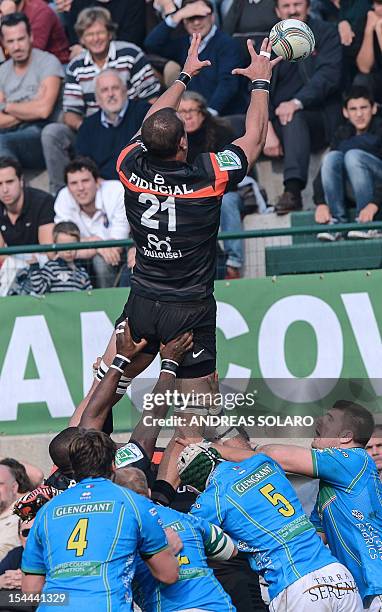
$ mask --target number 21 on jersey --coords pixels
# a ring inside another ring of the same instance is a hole
[[[154,194],[145,193],[141,193],[138,199],[139,203],[144,204],[150,203],[152,205],[141,215],[141,225],[142,225],[151,229],[159,230],[159,221],[153,218],[160,208],[161,211],[168,211],[168,225],[167,227],[168,231],[176,231],[176,219],[175,198],[172,196],[167,197],[162,203]]]
[[[68,539],[66,549],[69,550],[76,550],[76,557],[84,555],[84,550],[87,548],[88,544],[86,537],[88,527],[88,523],[89,519],[83,518],[78,520]]]

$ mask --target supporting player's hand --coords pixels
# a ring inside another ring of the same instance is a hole
[[[170,341],[166,344],[161,344],[160,353],[161,359],[170,359],[176,361],[179,365],[182,361],[186,353],[193,348],[193,332],[187,332]]]
[[[246,68],[237,68],[232,70],[232,74],[245,76],[252,81],[256,79],[262,79],[270,81],[273,67],[283,59],[280,57],[270,60],[272,48],[271,43],[268,38],[265,38],[262,43],[260,53],[256,53],[252,39],[247,39],[247,45],[251,60],[250,65]]]
[[[201,34],[193,34],[187,57],[184,65],[182,71],[188,74],[192,77],[198,74],[201,69],[211,65],[211,62],[208,60],[200,61],[198,55],[199,48],[202,39]]]
[[[135,356],[141,352],[143,348],[147,345],[147,340],[142,339],[137,343],[133,341],[127,319],[117,325],[116,330],[116,343],[117,353],[128,358],[128,359],[133,360]]]
[[[175,556],[179,554],[183,547],[183,543],[181,539],[177,533],[170,527],[166,527],[165,530],[166,535],[169,546]]]

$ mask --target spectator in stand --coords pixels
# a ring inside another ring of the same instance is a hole
[[[117,39],[123,41],[133,43],[141,47],[143,43],[145,35],[145,23],[146,17],[145,12],[146,8],[145,4],[145,0],[56,0],[57,11],[66,13],[66,20],[70,44],[73,45],[77,44],[79,40],[75,25],[79,15],[85,8],[96,7],[107,8],[111,15],[111,19],[117,26]]]
[[[329,140],[340,119],[340,89],[342,52],[338,34],[334,25],[318,20],[314,20],[309,17],[309,0],[277,0],[276,13],[280,19],[294,18],[307,22],[313,31],[316,42],[315,52],[302,63],[283,62],[276,67],[271,85],[270,100],[270,118],[264,153],[272,158],[284,155],[284,192],[280,197],[276,205],[276,211],[279,215],[302,209],[301,191],[307,183],[310,154],[313,148],[322,148]]]
[[[18,530],[19,544],[12,548],[0,562],[0,589],[17,590],[21,591],[21,579],[22,575],[21,568],[22,555],[25,547],[27,538],[34,521],[34,519],[23,524],[19,518],[18,523]],[[18,608],[15,609],[17,612]]]
[[[13,514],[13,505],[20,493],[19,489],[20,485],[16,477],[20,477],[21,472],[16,467],[11,467],[5,463],[0,462],[0,562],[8,552],[20,544],[18,529],[18,520],[17,516]],[[24,468],[24,474],[25,484],[30,485]]]
[[[54,200],[52,196],[41,190],[24,186],[24,182],[21,165],[13,158],[1,157],[0,162],[0,247],[36,244],[51,244],[53,240],[54,210]],[[0,256],[0,263],[4,262],[5,256]]]
[[[67,186],[60,191],[55,202],[55,222],[71,221],[79,227],[82,241],[127,239],[129,232],[129,227],[126,217],[124,205],[124,191],[120,181],[105,181],[101,179],[97,166],[90,158],[78,157],[68,164],[65,170],[65,182]],[[123,249],[119,247],[110,247],[96,250],[92,249],[82,252],[81,257],[90,259],[91,279],[95,275],[96,287],[112,287],[123,261]]]
[[[71,291],[77,291],[92,290],[92,285],[87,271],[76,263],[77,251],[71,250],[63,250],[57,252],[56,256],[50,260],[41,268],[35,257],[32,261],[29,270],[29,279],[31,292],[36,295],[42,295],[46,293],[53,293]],[[75,223],[69,221],[59,223],[54,227],[53,234],[53,238],[54,244],[66,244],[76,242],[80,242],[80,232]]]
[[[382,424],[376,424],[373,434],[366,446],[366,449],[371,458],[373,459],[376,464],[381,479],[382,481]]]
[[[368,11],[367,16],[360,22],[358,30],[362,41],[356,60],[357,66],[361,74],[357,76],[356,83],[367,85],[373,92],[375,98],[378,103],[382,103],[382,0],[374,0],[372,10]]]
[[[314,199],[317,206],[315,216],[317,223],[344,223],[348,222],[345,199],[347,182],[351,186],[356,205],[357,221],[361,223],[370,223],[377,213],[382,202],[382,120],[376,116],[377,107],[369,90],[365,88],[354,86],[345,99],[343,109],[344,116],[348,121],[339,127],[331,144],[331,151],[324,156],[320,171],[314,183]],[[376,229],[366,231],[352,231],[348,233],[348,238],[372,238],[379,235]],[[344,237],[338,232],[325,232],[317,235],[318,239],[333,241]]]
[[[76,31],[85,50],[68,64],[64,94],[64,123],[55,123],[43,129],[42,142],[49,176],[51,192],[55,194],[64,184],[63,170],[70,160],[76,134],[84,119],[99,110],[95,97],[95,77],[105,68],[115,68],[126,83],[129,99],[139,98],[150,101],[159,92],[160,86],[146,57],[141,49],[130,43],[112,40],[116,29],[108,10],[98,7],[83,10],[79,15],[76,24]]]
[[[77,155],[90,157],[96,162],[102,178],[110,180],[118,180],[118,175],[116,169],[116,164],[119,153],[138,131],[149,108],[149,104],[143,100],[137,99],[129,100],[125,81],[121,77],[116,69],[107,69],[100,73],[95,79],[95,90],[96,102],[100,110],[89,117],[85,118],[78,131],[75,148]]]
[[[228,124],[219,119],[214,117],[209,113],[205,99],[198,92],[188,91],[183,94],[179,107],[178,113],[184,120],[188,141],[188,149],[187,162],[192,163],[199,153],[223,151],[225,146],[234,141],[234,136]],[[239,232],[243,230],[240,212],[242,203],[238,190],[228,192],[223,195],[221,207],[220,226],[221,231]],[[244,258],[242,240],[225,240],[224,245],[226,256],[226,273],[225,278],[230,279],[240,278]]]
[[[248,105],[248,97],[243,80],[232,74],[232,69],[244,65],[239,43],[224,33],[216,27],[212,4],[209,0],[185,0],[181,9],[166,17],[164,21],[151,31],[144,42],[148,51],[162,56],[183,65],[187,56],[190,40],[193,33],[199,33],[203,36],[199,52],[201,61],[208,59],[212,64],[196,76],[194,76],[187,89],[200,93],[206,99],[210,112],[216,115],[224,115],[245,113]],[[176,38],[171,37],[174,30],[182,22],[187,34]]]
[[[63,70],[61,64],[55,56],[47,52],[32,48],[32,39],[30,23],[26,15],[22,13],[13,13],[2,18],[0,26],[0,31],[3,44],[9,54],[10,59],[0,66],[0,156],[9,156],[18,159],[25,168],[44,168],[44,161],[41,145],[41,131],[43,126],[55,117],[58,110],[59,95],[63,76]]]
[[[18,465],[20,464],[24,467],[32,489],[36,488],[39,485],[43,482],[44,475],[42,470],[36,466],[28,463],[24,461],[20,462],[14,459],[7,458],[0,460],[0,465],[3,464],[7,465],[11,467],[17,464]],[[29,490],[30,489],[21,490],[19,484],[19,490],[20,494]],[[19,480],[17,476],[15,480]]]
[[[56,56],[59,61],[63,64],[69,63],[69,44],[63,27],[58,16],[44,0],[2,0],[0,7],[1,16],[16,12],[22,12],[28,17],[31,27],[33,38],[33,47],[46,51]]]
[[[236,0],[231,3],[225,16],[222,15],[222,29],[229,34],[245,34],[255,32],[268,32],[278,20],[275,10],[275,5],[274,0],[258,0],[255,2],[252,0]],[[224,10],[224,1],[220,8]]]

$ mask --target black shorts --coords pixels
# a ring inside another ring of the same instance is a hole
[[[158,353],[161,341],[164,344],[183,333],[193,330],[193,350],[187,353],[178,372],[178,378],[195,378],[209,374],[216,370],[216,303],[213,295],[201,300],[189,302],[163,302],[151,300],[135,294],[131,291],[127,302],[121,315],[116,321],[116,325],[127,317],[134,342],[144,338],[149,342],[143,352],[153,355]]]

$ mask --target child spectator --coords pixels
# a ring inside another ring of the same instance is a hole
[[[92,287],[89,276],[85,269],[79,266],[75,261],[77,252],[73,250],[67,250],[58,252],[56,257],[48,262],[40,269],[38,262],[33,261],[30,266],[29,278],[32,292],[37,295],[67,291],[79,291],[92,289]],[[53,231],[54,244],[65,244],[80,241],[80,231],[77,225],[69,221],[56,224]]]

